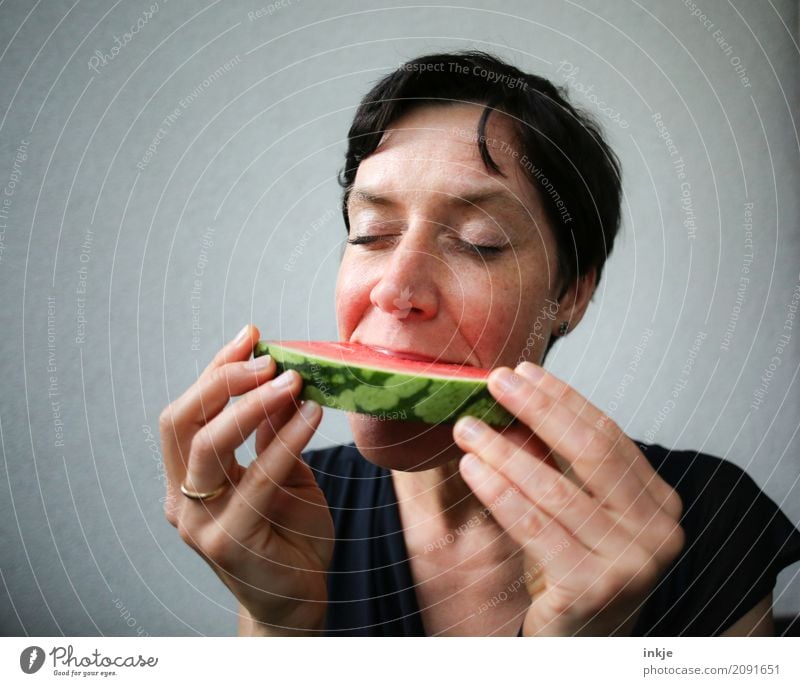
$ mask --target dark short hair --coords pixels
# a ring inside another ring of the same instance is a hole
[[[422,106],[467,103],[483,105],[484,110],[478,124],[476,140],[485,167],[492,172],[501,173],[486,145],[485,127],[490,113],[495,109],[512,117],[520,153],[531,163],[524,168],[539,197],[558,246],[558,268],[562,294],[569,285],[595,267],[598,282],[619,228],[622,191],[620,162],[603,138],[599,127],[592,117],[569,103],[565,91],[540,76],[524,72],[492,55],[477,50],[421,56],[405,63],[378,81],[360,102],[349,131],[345,165],[339,175],[339,183],[343,187],[342,210],[346,228],[349,234],[348,199],[360,162],[373,153],[391,124],[412,109]]]

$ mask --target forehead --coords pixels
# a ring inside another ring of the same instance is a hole
[[[521,154],[517,145],[512,121],[507,115],[495,111],[489,116],[483,135],[489,153],[503,174],[498,174],[484,165],[478,146],[478,124],[484,108],[480,105],[459,104],[443,106],[423,106],[413,110],[391,124],[374,153],[361,162],[354,186],[368,184],[372,189],[379,187],[385,191],[423,190],[458,195],[463,195],[488,190],[504,190],[526,205],[538,205],[533,189],[520,171]]]

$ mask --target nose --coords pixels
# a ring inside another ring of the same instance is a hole
[[[400,319],[409,319],[423,321],[431,319],[437,315],[439,300],[439,293],[436,283],[441,261],[428,243],[409,228],[392,250],[391,256],[385,264],[381,275],[370,294],[370,300],[375,307]]]

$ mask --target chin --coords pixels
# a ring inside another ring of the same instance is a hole
[[[464,452],[454,443],[451,424],[434,425],[418,422],[378,418],[356,413],[347,413],[348,419],[356,446],[361,454],[369,461],[385,469],[403,471],[423,471],[437,467],[461,457]]]

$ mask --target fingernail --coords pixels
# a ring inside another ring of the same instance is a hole
[[[458,421],[455,428],[458,433],[468,440],[477,440],[482,435],[486,428],[484,423],[477,419],[472,417],[464,417]]]
[[[265,369],[269,366],[272,359],[269,355],[263,355],[245,363],[244,368],[251,371],[261,371]]]
[[[291,385],[293,381],[293,376],[291,371],[287,370],[271,382],[272,388],[283,388],[287,387]]]
[[[527,361],[524,361],[517,366],[515,371],[532,382],[538,382],[544,375],[544,370],[539,366]]]
[[[522,378],[508,369],[503,368],[496,372],[495,375],[496,382],[498,386],[503,392],[512,393],[520,387],[522,383]]]
[[[479,472],[481,468],[481,464],[477,457],[470,453],[466,453],[461,459],[461,467],[466,473],[475,474]]]
[[[315,415],[319,407],[319,404],[312,400],[307,400],[303,402],[300,408],[300,414],[306,419],[312,419]]]
[[[233,341],[233,345],[235,346],[239,344],[244,340],[247,335],[249,329],[249,325],[245,325],[241,331],[237,335]]]

